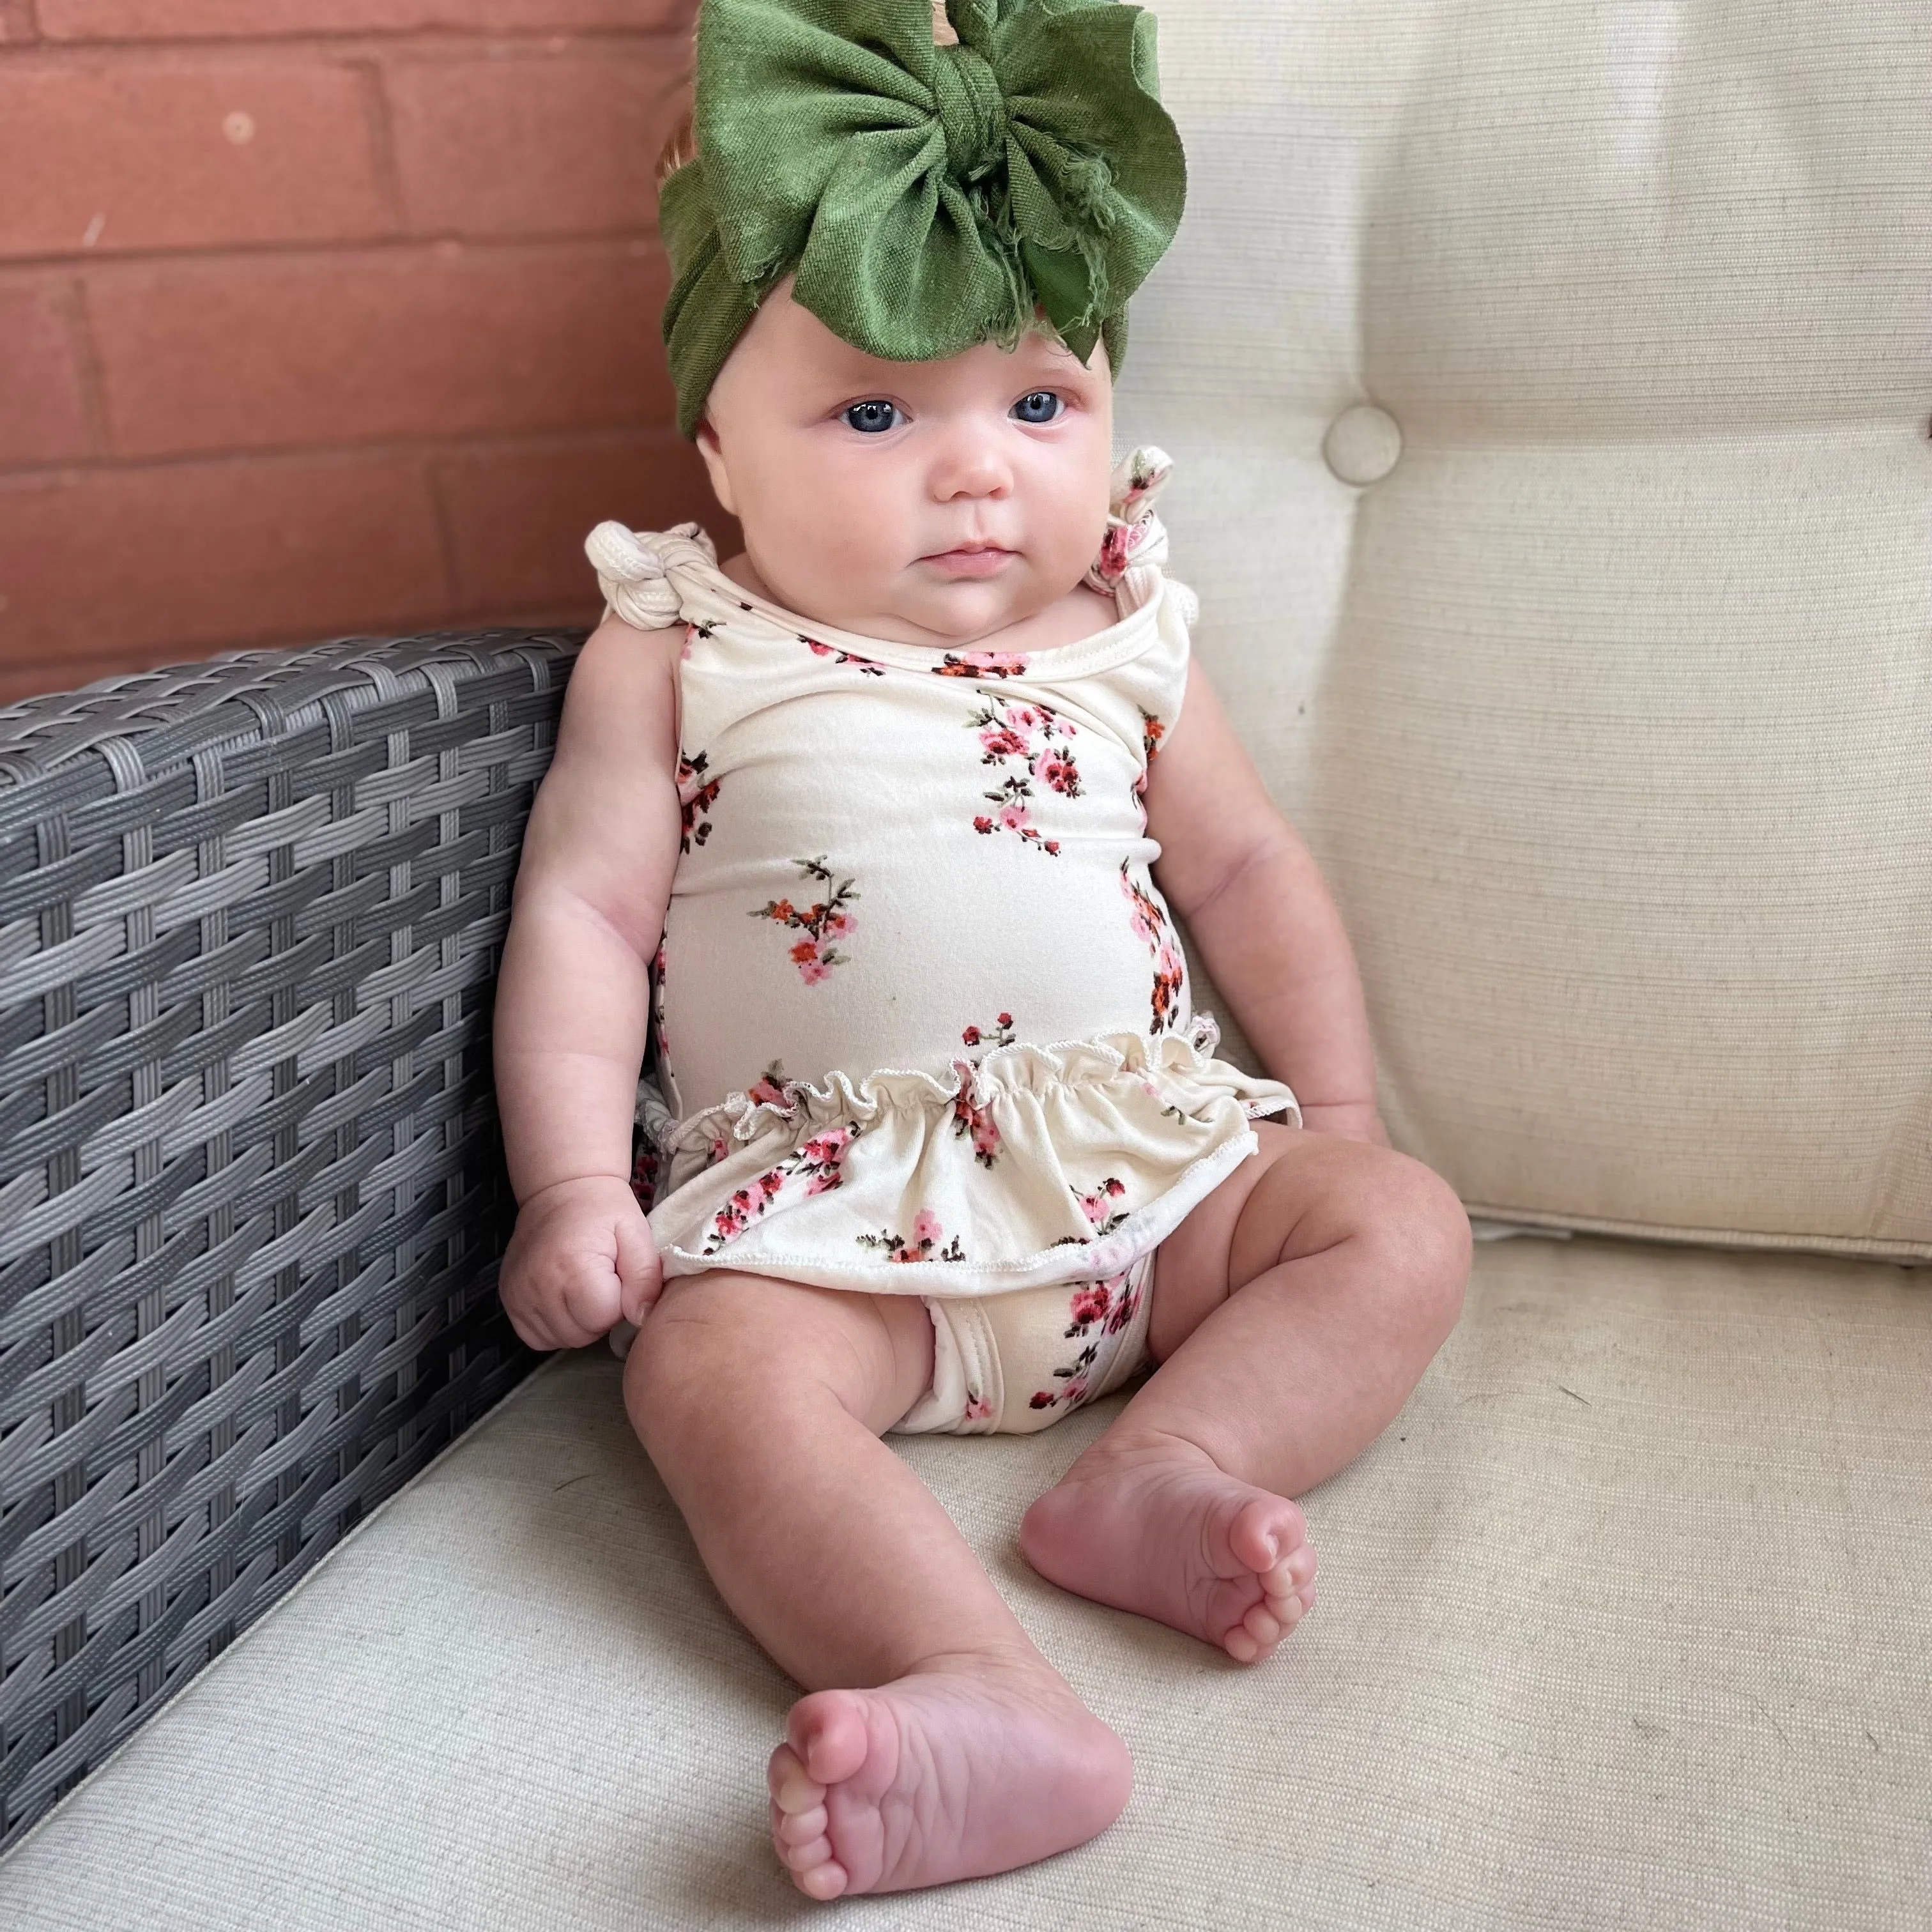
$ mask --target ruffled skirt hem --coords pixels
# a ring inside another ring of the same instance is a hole
[[[794,1082],[775,1096],[739,1094],[682,1123],[662,1122],[660,1196],[650,1219],[667,1276],[726,1268],[834,1288],[935,1297],[976,1296],[1120,1274],[1159,1243],[1258,1144],[1250,1120],[1274,1113],[1300,1119],[1292,1091],[1212,1057],[1218,1031],[1204,1015],[1185,1036],[1112,1033],[1048,1047],[1016,1042],[952,1065],[950,1078],[888,1069],[856,1080],[839,1070],[820,1085]]]

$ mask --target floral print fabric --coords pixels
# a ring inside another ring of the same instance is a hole
[[[627,614],[680,626],[680,857],[653,976],[654,1127],[637,1172],[668,1274],[726,1265],[824,1286],[958,1301],[1053,1290],[1056,1358],[1005,1411],[1062,1414],[1096,1385],[1097,1346],[1139,1319],[1128,1277],[1188,1210],[1252,1148],[1255,1114],[1298,1115],[1289,1090],[1215,1059],[1213,1024],[1192,1013],[1184,950],[1157,884],[1144,804],[1149,767],[1184,703],[1192,598],[1162,577],[1147,514],[1166,471],[1144,454],[1123,468],[1106,564],[1121,617],[1090,638],[1042,652],[940,651],[838,632],[749,597],[722,572],[694,526],[639,539],[635,554],[663,572],[648,598],[626,590]]]

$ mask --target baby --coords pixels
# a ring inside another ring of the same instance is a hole
[[[1192,597],[1163,574],[1157,451],[1112,465],[1110,400],[1126,302],[1180,218],[1181,154],[1154,91],[1150,16],[1110,1],[704,0],[692,139],[670,150],[662,218],[676,274],[665,330],[682,418],[746,545],[722,568],[695,525],[642,538],[605,524],[590,542],[610,610],[579,658],[525,844],[496,1007],[495,1070],[519,1214],[502,1290],[518,1334],[544,1349],[635,1333],[624,1374],[628,1414],[731,1610],[804,1688],[768,1768],[777,1855],[812,1898],[926,1886],[1008,1869],[1084,1842],[1118,1816],[1132,1783],[1129,1752],[1034,1646],[938,1504],[880,1438],[890,1430],[1030,1431],[1145,1376],[1118,1414],[1024,1516],[1020,1545],[1034,1569],[1066,1590],[1169,1624],[1246,1664],[1267,1658],[1314,1602],[1316,1559],[1294,1497],[1349,1462],[1392,1418],[1456,1319],[1469,1257],[1467,1220],[1440,1179],[1387,1146],[1358,976],[1336,910],[1306,847],[1277,814],[1188,645]],[[1192,1012],[1176,914],[1270,1073],[1256,1078],[1216,1058],[1214,1023]]]

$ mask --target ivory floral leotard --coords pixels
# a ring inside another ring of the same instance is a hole
[[[658,1085],[640,1108],[660,1156],[650,1221],[668,1276],[723,1266],[834,1288],[920,1294],[934,1314],[934,1388],[901,1428],[1037,1427],[1128,1377],[1142,1358],[1150,1256],[1186,1213],[1256,1146],[1250,1116],[1299,1113],[1290,1090],[1216,1059],[1213,1021],[1192,1014],[1184,953],[1149,868],[1159,855],[1142,808],[1148,765],[1181,707],[1192,599],[1162,574],[1149,472],[1166,466],[1156,452],[1124,464],[1097,578],[1115,589],[1120,620],[1088,639],[1030,654],[935,650],[830,630],[748,595],[721,572],[696,525],[646,536],[600,525],[589,547],[611,608],[634,624],[685,626],[680,680],[680,852],[653,978]]]

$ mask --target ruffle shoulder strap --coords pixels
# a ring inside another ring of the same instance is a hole
[[[1136,447],[1115,466],[1112,480],[1109,514],[1099,554],[1083,580],[1088,586],[1114,597],[1121,616],[1129,616],[1160,595],[1168,549],[1168,533],[1154,508],[1174,468],[1172,458],[1156,446]]]
[[[680,620],[683,595],[676,580],[680,573],[696,568],[710,572],[716,565],[716,545],[696,522],[686,522],[661,533],[634,532],[614,520],[599,523],[586,541],[585,548],[610,611],[638,629],[667,628]]]

